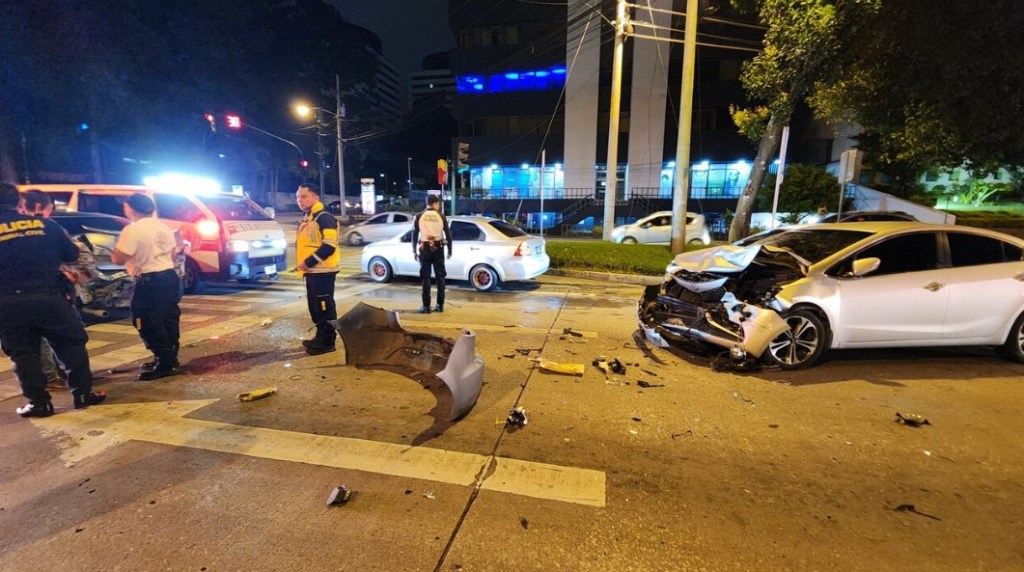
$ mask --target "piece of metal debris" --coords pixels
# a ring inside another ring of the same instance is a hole
[[[335,488],[328,497],[326,505],[328,506],[335,505],[341,505],[347,503],[353,495],[353,491],[344,485],[342,485]]]
[[[521,406],[517,406],[511,410],[505,421],[506,426],[523,427],[527,425],[528,421],[525,408]]]
[[[541,351],[541,348],[516,348],[515,351],[524,356],[529,356],[530,353],[534,351],[539,352]]]
[[[664,387],[666,384],[653,384],[642,379],[637,381],[638,386],[642,388],[653,388]]]
[[[524,517],[520,517],[519,521],[523,529],[528,529],[529,527],[529,521],[528,519]]]
[[[626,372],[626,368],[624,364],[616,357],[610,362],[608,364],[612,372],[623,376]]]
[[[593,360],[592,363],[593,366],[598,368],[605,375],[606,379],[609,377],[611,369],[606,360],[602,357],[598,357]]]
[[[571,375],[575,375],[582,376],[584,373],[584,365],[576,363],[560,363],[548,360],[541,357],[533,358],[533,361],[537,362],[540,368],[550,372]]]
[[[563,334],[565,335],[569,335],[575,337],[583,337],[583,334],[572,329],[567,327],[563,329]]]
[[[269,388],[264,388],[247,392],[239,393],[236,397],[243,402],[249,402],[269,397],[277,392],[277,387],[267,387]]]
[[[914,504],[902,504],[897,506],[894,510],[898,512],[908,512],[912,513],[932,519],[938,521],[943,520],[939,517],[918,511]]]
[[[433,491],[430,491],[426,492],[422,495],[423,497],[431,500],[435,500],[435,495]]]
[[[902,424],[913,427],[919,427],[923,425],[930,425],[929,421],[921,415],[910,413],[904,413],[896,412],[896,423]]]

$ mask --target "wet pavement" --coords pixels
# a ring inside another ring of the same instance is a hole
[[[298,343],[311,332],[300,282],[288,278],[256,286],[218,285],[185,300],[182,359],[186,374],[153,382],[132,381],[145,351],[124,319],[90,326],[92,362],[109,397],[107,404],[75,412],[65,392],[54,392],[58,415],[44,420],[20,420],[12,411],[21,401],[7,366],[0,377],[0,508],[0,570],[610,570],[1011,570],[1024,568],[1024,382],[1024,366],[1003,362],[984,349],[837,352],[820,367],[800,372],[712,373],[707,356],[647,348],[636,336],[635,308],[643,287],[551,275],[484,294],[454,283],[443,314],[418,315],[419,285],[408,279],[380,286],[357,274],[358,249],[345,249],[347,269],[338,283],[339,314],[361,302],[398,311],[405,330],[455,337],[467,327],[477,335],[477,352],[485,361],[483,390],[474,408],[460,421],[439,420],[436,388],[387,371],[345,366],[344,351],[309,358]],[[531,360],[541,357],[556,364],[584,364],[583,376],[551,373]],[[590,364],[598,356],[621,359],[627,373],[606,375]],[[896,423],[896,412],[923,415],[931,424],[916,428]],[[341,484],[355,492],[347,503],[327,507],[328,497]],[[256,401],[239,402],[238,394],[273,386],[277,393]],[[524,409],[526,425],[505,426],[510,410]]]

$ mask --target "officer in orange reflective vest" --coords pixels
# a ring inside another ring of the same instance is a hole
[[[420,264],[420,275],[422,286],[422,306],[419,313],[430,313],[430,283],[431,269],[433,271],[437,287],[437,304],[434,308],[434,312],[443,312],[445,300],[445,284],[446,272],[444,251],[447,247],[447,259],[452,257],[452,238],[447,218],[440,211],[441,200],[439,196],[431,194],[427,196],[425,210],[417,214],[413,222],[412,239],[414,254]]]
[[[13,184],[0,182],[0,345],[14,363],[14,370],[24,396],[30,401],[15,411],[21,417],[47,417],[55,412],[46,388],[47,381],[41,369],[40,347],[42,338],[46,338],[67,370],[69,387],[75,408],[80,409],[102,402],[106,396],[101,392],[92,392],[92,378],[86,344],[88,338],[82,323],[65,297],[60,286],[61,275],[60,263],[78,261],[79,250],[60,226],[51,220],[18,213],[19,192]]]
[[[336,331],[328,321],[337,319],[336,303],[334,297],[336,277],[340,267],[340,253],[338,247],[338,232],[336,219],[326,211],[320,199],[320,189],[311,185],[301,185],[296,192],[296,202],[305,215],[298,226],[296,238],[297,271],[304,278],[309,314],[316,327],[315,338],[302,342],[308,355],[317,355],[336,351]]]

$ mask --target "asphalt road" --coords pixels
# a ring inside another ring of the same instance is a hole
[[[308,358],[298,343],[311,332],[300,282],[288,278],[256,286],[216,285],[184,302],[183,375],[155,382],[132,381],[146,352],[125,319],[90,326],[92,361],[109,402],[83,411],[72,411],[66,392],[54,392],[58,415],[44,420],[21,420],[12,411],[21,401],[7,365],[0,378],[0,560],[0,570],[385,570],[1019,570],[1024,568],[1024,366],[1008,363],[981,349],[837,352],[821,366],[804,372],[717,373],[710,370],[707,357],[647,348],[635,338],[635,306],[642,287],[551,276],[484,295],[455,283],[444,314],[414,315],[420,304],[417,283],[373,284],[350,263],[359,250],[346,248],[347,270],[338,283],[339,312],[362,302],[398,311],[407,330],[454,337],[467,328],[475,331],[486,383],[474,408],[460,422],[448,423],[431,390],[395,373],[346,366],[344,351]],[[530,359],[540,357],[561,364],[583,364],[582,377],[543,371]],[[628,371],[607,377],[590,364],[597,356],[619,357]],[[340,484],[356,491],[347,505],[327,507],[328,495]],[[236,394],[268,386],[278,389],[272,397],[244,404]],[[527,425],[507,428],[503,421],[516,405],[526,409]],[[930,424],[915,428],[895,423],[897,413],[926,416]]]

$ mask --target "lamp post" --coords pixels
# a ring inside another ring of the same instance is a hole
[[[335,118],[336,127],[335,131],[337,152],[337,166],[339,190],[339,212],[343,217],[348,213],[345,201],[344,176],[344,163],[342,125],[342,120],[345,115],[345,109],[340,100],[340,80],[336,74],[336,113],[320,107],[311,107],[307,105],[296,105],[295,112],[302,117],[307,117],[312,113],[314,115],[317,126],[319,142],[318,153],[320,157],[320,172],[321,190],[324,186],[322,137],[325,133],[320,118],[320,113],[324,113]]]
[[[407,179],[408,189],[410,193],[410,200],[411,198],[412,187],[411,170],[411,162],[412,158],[408,156],[407,161]]]
[[[379,174],[384,180],[384,190],[385,200],[387,199],[386,195],[387,195],[389,188],[388,181],[388,177],[386,173],[381,173]]]

